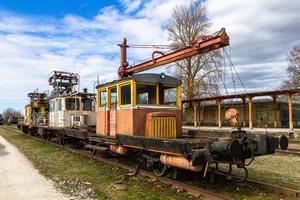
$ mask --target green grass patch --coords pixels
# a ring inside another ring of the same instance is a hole
[[[292,155],[282,155],[277,154],[261,157],[257,157],[255,161],[249,166],[249,178],[252,179],[270,183],[281,186],[294,189],[300,190],[300,156]]]
[[[108,164],[99,162],[89,158],[72,153],[42,141],[36,140],[25,135],[4,129],[0,127],[0,134],[11,143],[17,147],[27,157],[40,172],[40,173],[53,180],[54,180],[58,187],[62,189],[66,193],[81,198],[88,197],[92,197],[96,199],[149,199],[153,200],[160,199],[195,199],[185,192],[179,191],[175,188],[160,183],[156,181],[151,181],[141,176],[137,176],[130,179],[122,185],[115,184],[115,182],[121,179],[123,175],[128,173],[128,171],[124,169]]]
[[[55,181],[58,187],[62,189],[65,193],[81,197],[92,197],[96,199],[196,199],[187,193],[172,187],[153,180],[148,179],[139,175],[131,178],[122,185],[115,184],[115,182],[121,179],[123,175],[128,173],[128,171],[118,167],[108,164],[99,162],[92,159],[69,152],[43,141],[37,140],[15,131],[10,131],[0,127],[0,134],[19,149],[34,165],[43,175]],[[300,189],[299,183],[300,165],[300,157],[288,157],[273,155],[275,156],[266,156],[258,158],[253,162],[249,169],[249,175],[251,179],[263,181],[296,189]],[[231,183],[222,183],[210,184],[207,180],[191,181],[187,177],[184,181],[188,183],[206,188],[212,191],[224,194],[235,199],[250,199],[259,200],[270,199],[270,200],[283,198],[280,196],[262,191],[258,188],[254,188],[249,186],[235,186]]]

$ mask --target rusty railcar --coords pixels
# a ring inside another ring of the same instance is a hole
[[[75,73],[59,71],[54,71],[48,80],[49,84],[53,86],[53,90],[51,95],[47,95],[43,93],[29,93],[31,96],[31,101],[25,108],[25,117],[23,123],[19,125],[23,132],[33,135],[38,135],[46,139],[56,138],[60,144],[64,144],[66,139],[69,139],[76,142],[82,146],[87,140],[88,136],[95,134],[95,93],[89,93],[86,88],[82,92],[76,91],[76,86],[78,85],[79,75]]]
[[[169,76],[157,74],[137,74],[129,78],[125,78],[97,86],[98,101],[97,108],[97,118],[96,134],[102,136],[114,136],[118,133],[133,136],[147,136],[160,137],[166,134],[165,138],[175,138],[181,134],[181,123],[182,119],[181,102],[181,81],[175,78]]]
[[[135,154],[143,167],[152,170],[159,176],[164,175],[168,168],[179,169],[185,169],[198,172],[203,172],[205,176],[211,164],[225,163],[229,164],[230,170],[233,164],[246,170],[246,166],[250,164],[256,156],[261,156],[274,153],[276,148],[287,148],[288,142],[286,137],[278,138],[265,135],[257,136],[248,134],[240,129],[233,131],[230,138],[221,140],[221,139],[210,140],[183,136],[182,131],[181,81],[175,78],[164,74],[137,74],[137,73],[197,55],[206,53],[229,45],[229,38],[224,28],[212,35],[203,36],[192,42],[189,46],[166,53],[154,51],[152,55],[152,59],[130,66],[127,61],[127,48],[131,46],[127,44],[126,38],[120,45],[121,61],[118,71],[119,79],[114,81],[99,85],[97,89],[96,130],[96,136],[89,137],[89,144],[85,146],[95,151],[109,151],[120,155]],[[246,159],[250,159],[249,163],[246,163]]]
[[[152,55],[152,59],[129,67],[126,57],[126,50],[129,46],[125,38],[121,44],[121,62],[118,71],[119,79],[98,85],[96,95],[96,129],[95,133],[88,130],[83,131],[63,126],[54,128],[50,126],[40,128],[42,134],[46,139],[56,137],[62,145],[66,138],[74,138],[80,141],[83,147],[90,150],[94,154],[98,151],[123,155],[133,155],[144,169],[152,170],[156,175],[161,176],[171,169],[176,174],[178,168],[202,173],[205,177],[211,165],[222,163],[228,164],[230,171],[226,173],[231,174],[231,166],[234,165],[245,170],[245,179],[247,175],[247,166],[253,161],[256,156],[262,156],[275,153],[276,148],[287,149],[288,141],[285,136],[279,138],[267,135],[251,135],[240,129],[232,132],[230,138],[224,139],[203,139],[182,134],[182,97],[181,80],[164,74],[136,74],[140,72],[197,55],[206,53],[229,45],[229,38],[224,29],[222,29],[213,35],[203,36],[193,41],[190,45],[180,49],[166,53],[155,51]],[[59,101],[60,96],[70,98],[72,89],[78,79],[76,75],[62,72],[57,72],[49,79],[49,83],[53,85],[56,96],[52,99]],[[54,116],[53,120],[60,120]]]
[[[39,125],[47,125],[48,123],[49,102],[49,97],[46,92],[38,92],[38,90],[35,90],[35,91],[28,93],[29,100],[29,104],[26,105],[24,109],[24,118],[20,121],[18,122],[18,126],[23,132],[27,133],[31,133],[35,131],[36,131],[36,126]]]
[[[287,139],[284,137],[280,139],[270,136],[262,135],[260,136],[250,135],[241,130],[233,131],[230,138],[221,140],[222,139],[209,140],[183,135],[182,131],[181,81],[173,77],[162,74],[137,74],[100,85],[97,88],[96,129],[96,136],[89,137],[89,143],[86,147],[95,151],[109,151],[120,155],[135,154],[143,167],[149,169],[153,170],[155,174],[161,176],[169,169],[184,169],[198,172],[202,172],[206,175],[208,168],[211,164],[226,163],[230,165],[234,164],[246,170],[246,159],[250,159],[249,164],[257,156],[273,154],[280,145],[284,150],[287,146]]]

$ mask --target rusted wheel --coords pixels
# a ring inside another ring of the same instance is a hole
[[[167,170],[167,166],[161,163],[160,163],[154,168],[153,169],[153,173],[157,176],[163,176]]]

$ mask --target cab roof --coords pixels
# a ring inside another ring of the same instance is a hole
[[[95,88],[98,88],[116,83],[128,80],[133,80],[137,82],[148,83],[156,84],[158,83],[164,85],[171,85],[178,86],[182,84],[182,81],[174,77],[163,74],[145,73],[141,74],[134,74],[133,76],[129,77],[127,77],[116,80],[102,84],[99,85]]]
[[[74,93],[72,93],[64,94],[64,95],[52,98],[51,99],[51,100],[61,98],[76,97],[92,98],[96,96],[96,94],[94,93],[78,92]]]

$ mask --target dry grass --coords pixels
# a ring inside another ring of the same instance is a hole
[[[176,189],[176,188],[154,181],[150,181],[141,176],[133,177],[123,184],[116,184],[116,181],[120,180],[128,171],[112,165],[98,162],[92,159],[69,152],[45,142],[33,139],[22,134],[0,128],[0,134],[11,143],[17,147],[34,165],[40,172],[42,174],[55,181],[58,187],[66,193],[79,198],[91,197],[97,199],[147,199],[151,200],[158,199],[182,199],[182,200],[195,198],[184,192]]]
[[[291,149],[295,149],[300,150],[300,144],[289,144],[289,147],[287,148]]]
[[[250,165],[249,170],[250,178],[253,179],[271,183],[282,186],[286,187],[300,190],[300,156],[290,155],[282,155],[274,154],[276,155],[265,156],[256,158],[254,162]]]
[[[93,190],[92,194],[98,199],[195,199],[184,192],[152,180],[148,180],[140,176],[131,179],[123,185],[119,186],[114,183],[122,177],[127,171],[111,165],[100,163],[88,158],[67,152],[44,142],[38,141],[21,134],[12,131],[8,131],[0,128],[0,135],[4,136],[7,140],[19,148],[34,164],[44,175],[56,181],[61,188],[67,191],[79,184],[80,188],[82,183],[88,183],[88,187]],[[273,155],[269,156],[258,157],[249,168],[249,178],[287,187],[296,189],[300,189],[300,156]],[[225,183],[209,184],[208,181],[199,181],[196,183],[192,182],[210,190],[225,194],[235,199],[247,199],[263,200],[267,199],[274,200],[280,199],[283,197],[262,191],[260,189],[247,186],[243,187],[238,187],[234,186],[230,183]]]

